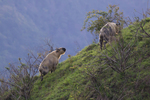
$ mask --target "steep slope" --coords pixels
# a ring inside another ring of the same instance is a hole
[[[130,99],[142,100],[140,99],[149,100],[150,98],[150,79],[150,72],[149,74],[150,66],[150,56],[150,43],[150,38],[143,38],[139,36],[138,35],[138,39],[135,44],[134,42],[134,38],[132,32],[134,30],[128,30],[130,29],[126,28],[122,31],[123,35],[123,39],[127,45],[130,40],[130,44],[134,44],[134,48],[131,50],[131,54],[136,53],[133,60],[133,56],[129,57],[127,63],[126,61],[126,66],[134,64],[137,58],[140,57],[144,56],[143,60],[139,60],[135,65],[129,68],[128,68],[123,72],[118,72],[107,66],[109,66],[109,62],[108,61],[105,65],[104,62],[105,58],[105,51],[107,50],[100,51],[99,49],[99,45],[97,44],[93,44],[86,47],[75,56],[72,56],[68,55],[68,59],[63,62],[59,64],[55,72],[50,74],[50,73],[45,76],[43,81],[41,83],[40,79],[35,82],[34,87],[31,94],[32,95],[32,99],[37,100],[88,100],[90,99],[95,100],[95,99],[99,100],[100,98],[104,100],[106,99],[111,100],[115,99],[132,100]],[[113,54],[113,52],[108,52],[110,51],[114,49],[112,48],[107,43],[108,54],[111,58]],[[147,32],[150,32],[149,28],[148,28],[150,24],[148,19],[148,22],[145,28],[147,27]],[[121,67],[116,62],[116,66]],[[116,46],[115,44],[112,45]],[[142,51],[145,50],[146,52]],[[120,61],[119,58],[118,61]]]
[[[96,45],[92,45],[88,47],[87,47],[84,49],[79,53],[76,56],[70,57],[65,61],[59,64],[56,71],[54,73],[46,75],[44,78],[44,79],[41,83],[40,80],[35,83],[33,91],[33,98],[38,100],[43,99],[53,99],[57,100],[60,99],[64,100],[73,96],[77,95],[81,93],[81,90],[85,90],[84,89],[88,81],[86,77],[82,72],[86,67],[86,65],[93,61],[94,56],[98,55],[97,54],[98,46]]]

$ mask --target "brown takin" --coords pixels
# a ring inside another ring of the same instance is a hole
[[[41,75],[41,82],[43,80],[43,76],[47,74],[48,72],[52,72],[51,73],[55,71],[56,69],[56,67],[58,63],[61,56],[61,55],[65,54],[66,49],[64,48],[59,48],[54,51],[48,54],[44,59],[39,66],[39,71]]]
[[[117,24],[112,22],[109,22],[106,24],[100,29],[99,40],[101,51],[102,49],[103,40],[105,40],[104,45],[105,49],[107,47],[105,46],[107,42],[110,42],[116,39],[115,36],[115,35],[119,33],[121,26],[120,28],[120,23]]]

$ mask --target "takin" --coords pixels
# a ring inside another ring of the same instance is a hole
[[[99,38],[99,42],[101,50],[102,50],[103,40],[105,40],[104,45],[105,49],[106,47],[106,43],[110,42],[114,40],[116,40],[115,35],[119,33],[120,31],[120,23],[117,24],[113,22],[109,22],[103,26],[100,30]]]
[[[64,48],[59,48],[54,51],[48,54],[43,60],[40,64],[39,67],[39,71],[41,75],[41,82],[43,80],[43,76],[45,76],[48,72],[52,72],[51,73],[55,71],[56,69],[56,67],[58,63],[61,56],[61,55],[65,54],[66,49]]]

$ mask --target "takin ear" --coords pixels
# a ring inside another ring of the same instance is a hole
[[[61,50],[57,48],[56,47],[56,52],[59,52]]]
[[[121,25],[119,24],[121,23],[116,23],[117,26]]]

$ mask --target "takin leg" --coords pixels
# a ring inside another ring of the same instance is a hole
[[[47,73],[45,71],[39,70],[41,74],[40,78],[41,76],[41,81],[43,81],[43,75],[44,77]]]
[[[43,75],[41,73],[41,81],[43,81]]]
[[[101,51],[102,49],[103,39],[103,35],[102,37],[101,35],[99,40]]]
[[[42,82],[43,78],[42,70],[40,69],[39,71],[41,75],[40,77]]]
[[[57,64],[53,64],[53,66],[51,72],[51,73],[55,71],[56,69]]]
[[[106,44],[107,44],[109,40],[105,35],[104,37],[104,41],[105,39],[104,46],[105,50],[106,48]]]

